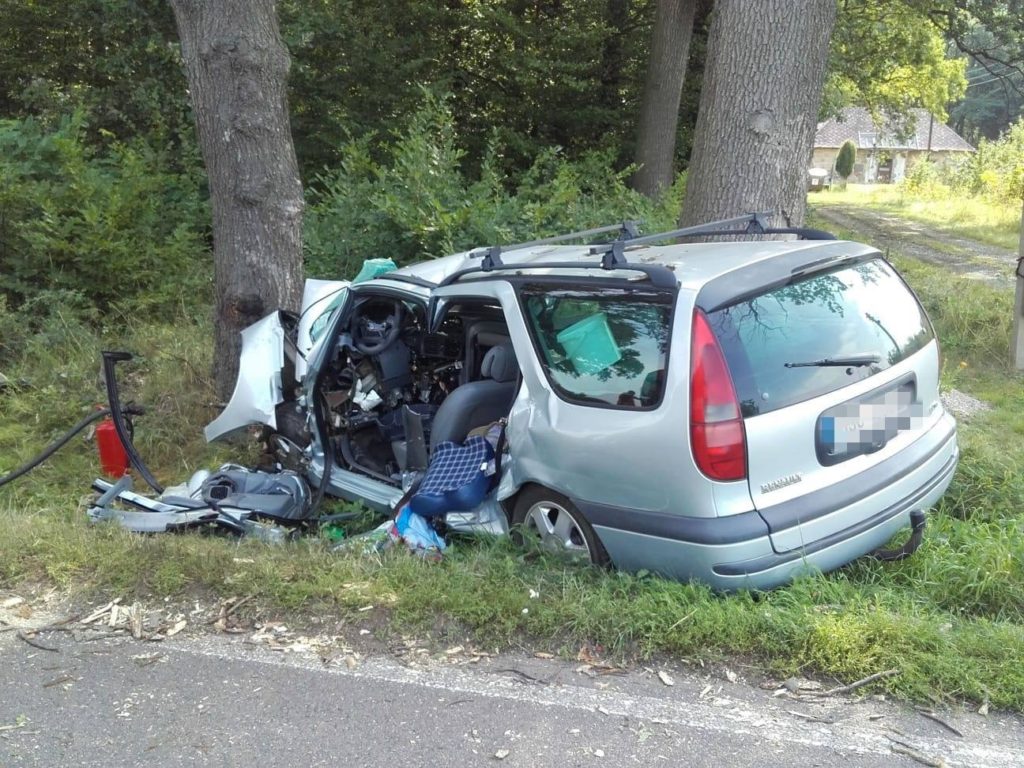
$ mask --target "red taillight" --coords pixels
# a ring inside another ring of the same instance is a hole
[[[704,474],[715,480],[743,480],[746,476],[745,432],[738,399],[722,351],[704,313],[697,309],[694,316],[691,353],[690,414],[691,447],[696,464]]]

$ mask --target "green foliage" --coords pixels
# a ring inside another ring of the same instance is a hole
[[[153,147],[191,143],[192,121],[187,102],[186,80],[180,68],[176,30],[170,4],[162,0],[72,0],[68,2],[26,2],[22,0],[0,0],[0,67],[0,117],[37,117],[50,127],[77,108],[91,115],[88,140],[93,144],[144,136]]]
[[[995,141],[981,139],[976,152],[959,164],[941,166],[926,160],[919,160],[911,166],[902,182],[902,188],[919,198],[936,200],[949,199],[966,195],[976,196],[995,203],[1015,207],[1024,197],[1024,118],[1022,118]]]
[[[901,188],[911,195],[920,199],[939,200],[949,197],[951,190],[946,183],[947,175],[934,163],[925,158],[921,158],[909,164],[909,167],[900,183]]]
[[[840,148],[836,158],[835,167],[836,173],[845,180],[852,174],[854,167],[856,156],[856,145],[848,139]]]
[[[526,170],[537,154],[557,144],[572,158],[596,149],[611,149],[625,157],[635,128],[637,98],[641,94],[653,2],[626,3],[603,0],[566,0],[556,3],[529,3],[522,0],[433,3],[385,0],[283,0],[279,5],[282,33],[293,58],[289,95],[297,150],[305,177],[311,178],[327,167],[336,167],[347,140],[374,134],[385,139],[417,110],[423,85],[451,94],[452,111],[458,116],[458,145],[465,149],[464,164],[476,172],[494,139],[502,146],[502,170]]]
[[[200,195],[195,157],[188,172],[169,170],[170,160],[144,143],[114,143],[100,150],[86,142],[87,122],[79,111],[50,130],[34,119],[0,121],[0,271],[6,276],[1,290],[15,307],[63,292],[104,311],[120,302],[142,311],[164,310],[182,300],[198,301],[209,295],[210,269],[207,236],[208,210]],[[185,164],[179,154],[172,165]]]
[[[1024,72],[1016,72],[1008,67],[981,63],[971,60],[966,73],[968,88],[962,99],[950,109],[951,123],[960,135],[975,143],[982,138],[995,139],[1024,114]],[[978,25],[966,32],[964,42],[973,49],[991,51],[1010,62],[1015,58],[1009,50],[1001,49],[998,39],[985,27]],[[1021,31],[1021,47],[1024,52],[1024,31]]]
[[[822,103],[822,114],[838,114],[845,105],[865,106],[874,114],[885,112],[892,116],[904,116],[911,107],[923,107],[944,120],[946,105],[963,94],[966,86],[964,75],[966,64],[962,59],[948,57],[943,32],[927,9],[919,6],[916,0],[848,0],[841,4],[831,43],[829,67]]]
[[[628,219],[642,219],[650,230],[671,227],[682,195],[682,180],[656,204],[627,188],[625,181],[631,169],[615,171],[611,153],[592,153],[574,162],[566,160],[556,148],[540,153],[528,170],[515,180],[505,175],[498,143],[493,140],[484,158],[479,179],[471,180],[461,169],[464,154],[457,144],[455,119],[448,101],[428,95],[425,104],[391,145],[375,147],[369,139],[353,140],[344,147],[342,162],[337,170],[317,178],[305,216],[304,240],[309,271],[315,275],[353,275],[365,258],[389,257],[402,264],[481,245],[513,242]]]
[[[996,200],[1010,203],[1024,200],[1024,118],[1021,118],[998,139],[994,141],[982,139],[977,147],[977,151],[963,167],[954,179],[954,185],[967,192],[984,195]]]

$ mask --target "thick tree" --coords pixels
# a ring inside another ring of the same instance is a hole
[[[229,396],[237,374],[240,344],[239,331],[276,308],[296,308],[300,297],[302,276],[301,219],[303,204],[302,189],[290,131],[286,94],[289,57],[279,32],[274,0],[172,0],[198,135],[209,180],[212,209],[215,271],[216,313],[214,372],[219,396]]]
[[[674,177],[674,159],[680,102],[689,56],[689,52],[698,0],[657,0],[650,52],[640,112],[635,162],[640,166],[632,181],[633,188],[647,196],[654,196],[672,184]]]
[[[690,224],[756,211],[774,211],[781,216],[774,223],[802,224],[806,200],[806,175],[818,113],[831,33],[836,17],[836,0],[718,0],[713,13],[698,121],[681,221]]]

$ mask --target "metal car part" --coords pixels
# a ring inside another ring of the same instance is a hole
[[[261,424],[277,429],[276,408],[284,400],[282,375],[285,359],[285,332],[278,312],[273,312],[241,332],[242,339],[238,378],[231,398],[220,415],[206,426],[204,434],[208,442],[234,435],[250,426]]]

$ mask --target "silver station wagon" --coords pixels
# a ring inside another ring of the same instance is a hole
[[[642,237],[630,223],[517,245],[473,250],[348,282],[308,281],[301,314],[274,313],[243,332],[241,372],[232,401],[205,432],[210,441],[261,423],[279,463],[303,472],[315,489],[387,512],[409,499],[440,446],[465,442],[470,433],[500,432],[490,476],[471,502],[454,494],[432,513],[441,529],[536,537],[545,548],[598,564],[702,581],[718,589],[772,588],[808,570],[832,570],[868,553],[900,558],[918,547],[926,514],[950,484],[958,459],[955,422],[939,400],[939,350],[931,324],[912,291],[876,248],[807,229],[769,230],[760,214]],[[905,527],[913,530],[906,544],[895,550],[879,550]],[[791,234],[795,239],[735,238]]]

